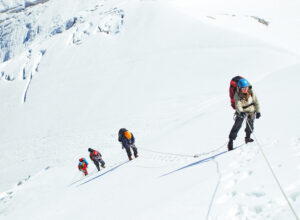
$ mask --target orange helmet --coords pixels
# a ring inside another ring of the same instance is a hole
[[[132,138],[132,134],[128,131],[127,130],[124,134],[127,139],[131,139]]]

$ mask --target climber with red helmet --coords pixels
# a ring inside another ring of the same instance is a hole
[[[79,160],[78,169],[83,172],[86,177],[88,174],[87,167],[88,169],[88,163],[85,158],[80,158]]]
[[[137,147],[135,145],[135,139],[132,133],[127,130],[128,129],[122,128],[119,131],[118,141],[121,142],[122,146],[122,149],[126,148],[127,155],[130,161],[131,159],[132,161],[132,155],[131,150],[132,148],[135,158],[139,157],[138,156]]]
[[[90,158],[94,163],[97,168],[98,171],[100,171],[100,168],[99,163],[100,163],[102,168],[105,168],[105,163],[100,152],[95,150],[91,148],[88,148],[88,150],[90,153]]]

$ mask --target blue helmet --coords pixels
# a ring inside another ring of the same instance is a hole
[[[238,87],[242,88],[247,87],[250,85],[248,81],[247,80],[243,78],[244,79],[240,79],[238,83]]]

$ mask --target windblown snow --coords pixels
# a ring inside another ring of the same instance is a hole
[[[99,218],[107,220],[190,219],[227,220],[266,219],[283,220],[296,219],[300,214],[300,153],[299,114],[300,100],[297,96],[300,79],[300,23],[300,2],[294,1],[248,0],[244,1],[192,0],[111,0],[0,0],[0,167],[0,218],[4,220],[76,219]],[[240,74],[251,82],[260,102],[262,118],[255,120],[254,143],[244,145],[244,124],[234,144],[235,150],[227,152],[228,136],[234,121],[228,91],[231,78]],[[139,157],[129,161],[118,140],[118,130],[123,126],[135,134]],[[98,172],[88,155],[88,147],[100,150],[107,167]],[[77,167],[79,157],[89,159],[88,176],[84,177]],[[288,205],[259,148],[262,148],[291,205]]]

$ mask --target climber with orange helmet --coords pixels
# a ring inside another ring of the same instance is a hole
[[[97,168],[98,171],[100,171],[100,168],[99,163],[100,163],[102,168],[105,168],[105,163],[100,152],[95,150],[91,148],[88,148],[88,150],[90,153],[90,158],[94,163]]]
[[[80,158],[79,160],[78,169],[83,172],[86,177],[88,174],[87,167],[88,169],[88,163],[85,158]]]
[[[135,158],[139,157],[138,156],[137,147],[135,145],[135,139],[132,133],[127,130],[128,129],[122,128],[119,131],[118,141],[121,142],[122,146],[122,149],[126,148],[127,155],[130,161],[131,159],[132,161],[132,155],[131,150],[132,148]]]

